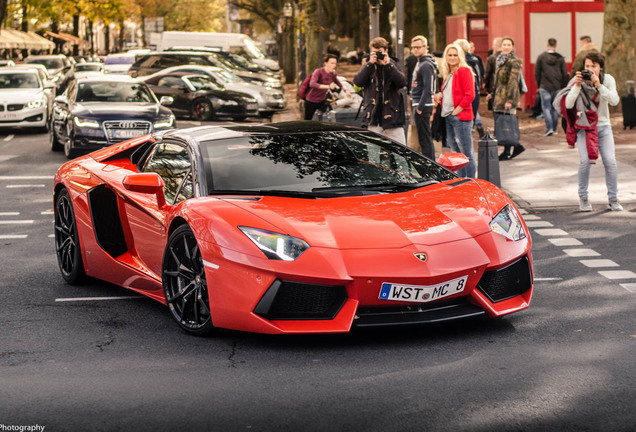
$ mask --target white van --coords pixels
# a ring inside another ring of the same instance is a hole
[[[172,47],[181,46],[206,47],[219,48],[224,51],[241,53],[249,57],[255,63],[273,71],[278,72],[280,68],[277,62],[266,57],[249,36],[239,33],[221,33],[199,32],[166,31],[162,33],[161,46],[157,47],[158,51],[166,50]]]

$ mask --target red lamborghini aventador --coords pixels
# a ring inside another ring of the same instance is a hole
[[[56,174],[54,194],[56,252],[62,276],[69,284],[80,284],[87,275],[126,287],[166,304],[176,322],[187,332],[202,335],[223,328],[266,333],[324,333],[347,332],[353,327],[424,323],[479,316],[497,317],[528,308],[533,288],[531,241],[526,225],[514,204],[500,189],[486,181],[458,177],[452,172],[468,162],[462,154],[441,155],[440,165],[403,146],[368,131],[330,123],[292,122],[249,126],[203,127],[158,133],[117,144],[66,163]]]

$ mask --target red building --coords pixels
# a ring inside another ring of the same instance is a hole
[[[589,35],[600,50],[602,44],[604,0],[490,0],[488,5],[489,9],[489,40],[499,36],[511,36],[515,42],[516,55],[523,60],[523,72],[529,90],[525,99],[524,107],[533,103],[537,88],[534,76],[534,65],[538,56],[547,49],[547,40],[554,37],[557,41],[557,51],[565,57],[569,70],[579,48],[579,37]]]
[[[492,48],[489,39],[488,13],[467,13],[465,14],[450,16],[446,18],[446,40],[448,44],[457,39],[465,39],[471,41],[475,44],[475,54],[480,56],[485,64],[488,54],[488,50]]]

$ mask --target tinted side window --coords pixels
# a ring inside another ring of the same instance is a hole
[[[188,60],[188,64],[197,65],[209,65],[210,63],[202,56],[190,56]]]
[[[167,56],[162,56],[161,60],[157,66],[163,68],[182,65],[187,63],[185,56],[179,55],[169,55]]]
[[[180,79],[182,78],[167,76],[169,77],[164,77],[159,80],[157,84],[158,86],[162,87],[166,87],[176,89],[182,89],[186,87],[185,83]]]
[[[192,197],[193,193],[192,164],[186,148],[180,145],[169,143],[161,143],[156,146],[153,153],[146,162],[142,172],[154,172],[161,176],[164,182],[164,194],[167,202],[174,204]]]
[[[146,68],[159,67],[158,62],[159,64],[160,56],[156,55],[150,55],[148,56],[142,57],[137,63],[139,68]]]

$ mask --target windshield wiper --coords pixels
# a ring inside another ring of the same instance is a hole
[[[334,197],[333,193],[323,193],[299,191],[281,190],[213,190],[209,192],[209,196],[219,195],[230,196],[269,196],[292,197],[306,198],[310,199]]]
[[[334,192],[357,191],[382,191],[405,190],[414,189],[438,183],[438,180],[427,180],[415,183],[383,183],[360,185],[334,186],[335,187],[323,187],[313,188],[311,192]]]

